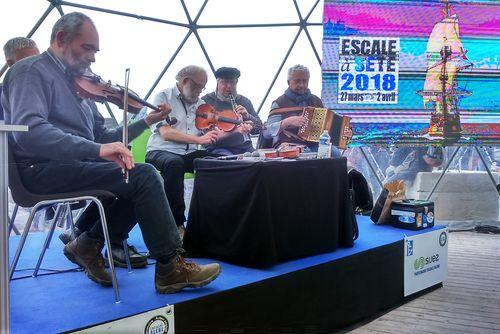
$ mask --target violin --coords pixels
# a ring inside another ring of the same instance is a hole
[[[265,158],[278,158],[293,159],[298,158],[300,154],[304,151],[305,145],[300,145],[288,143],[283,143],[275,149],[267,149],[261,150],[264,154]]]
[[[99,102],[108,102],[113,104],[122,109],[124,109],[124,102],[127,101],[128,112],[134,114],[138,114],[141,109],[145,106],[159,112],[162,111],[157,107],[140,98],[136,93],[129,89],[128,92],[127,98],[125,98],[125,91],[124,87],[112,84],[110,81],[106,82],[99,76],[92,73],[75,76],[73,79],[73,86],[76,92],[79,97],[93,100]],[[167,116],[166,123],[173,126],[177,121],[174,117],[171,118]]]
[[[211,129],[217,127],[225,132],[229,132],[234,130],[239,124],[245,123],[239,116],[235,111],[227,109],[220,111],[216,111],[212,105],[208,104],[203,104],[198,107],[196,111],[195,126],[200,130],[204,130]]]

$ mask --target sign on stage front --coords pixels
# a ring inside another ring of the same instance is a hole
[[[171,334],[175,333],[174,322],[174,305],[167,305],[167,306],[129,317],[106,323],[80,331],[76,333],[90,333],[94,334],[103,333],[134,333],[157,334]]]
[[[448,229],[446,228],[412,236],[405,237],[404,258],[404,295],[405,297],[445,281],[447,277],[448,249]]]

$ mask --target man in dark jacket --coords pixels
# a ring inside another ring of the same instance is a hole
[[[75,12],[61,17],[53,27],[49,49],[40,55],[23,60],[15,64],[6,75],[2,97],[6,124],[22,124],[30,126],[28,132],[12,134],[9,139],[10,146],[18,164],[21,177],[27,188],[34,193],[44,194],[98,189],[110,191],[116,195],[117,199],[113,206],[106,205],[110,231],[116,230],[118,224],[125,224],[129,230],[138,222],[151,256],[156,259],[155,288],[160,293],[174,293],[186,287],[201,287],[215,279],[221,271],[217,263],[201,266],[186,262],[181,254],[181,242],[163,187],[162,179],[153,166],[146,164],[134,164],[131,152],[120,141],[122,132],[118,129],[109,130],[104,127],[104,120],[93,101],[80,98],[74,91],[72,83],[74,76],[88,72],[99,48],[99,38],[97,30],[90,18],[83,14]],[[72,261],[82,266],[90,279],[105,286],[112,285],[111,277],[105,269],[102,255],[103,243],[103,232],[100,224],[95,224],[91,230],[83,233],[64,247],[64,254]],[[168,105],[161,105],[161,111],[153,114],[130,129],[130,139],[140,134],[147,126],[165,119],[170,110]],[[124,183],[122,169],[129,170],[129,183]]]
[[[214,107],[216,111],[229,110],[233,110],[239,115],[243,121],[248,121],[248,124],[243,124],[231,132],[220,135],[216,143],[207,147],[208,151],[224,155],[239,154],[247,152],[251,152],[254,150],[249,133],[255,135],[259,134],[262,127],[262,123],[250,100],[241,94],[237,94],[237,87],[238,79],[241,74],[238,69],[230,67],[221,67],[215,71],[215,76],[217,80],[216,90],[202,97],[202,100]]]
[[[32,39],[23,37],[15,37],[6,42],[3,48],[7,65],[10,67],[20,60],[27,57],[37,55],[40,53],[36,44]],[[0,102],[0,121],[4,119],[3,109]],[[0,98],[2,91],[2,85],[0,82]]]

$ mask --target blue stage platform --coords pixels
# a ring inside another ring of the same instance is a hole
[[[128,273],[125,269],[116,268],[122,301],[115,305],[112,288],[104,288],[92,282],[81,272],[71,272],[12,280],[10,285],[11,297],[11,333],[50,333],[76,330],[128,317],[168,305],[175,305],[197,300],[206,301],[213,297],[223,295],[242,287],[254,286],[260,283],[286,278],[295,272],[299,272],[309,268],[317,268],[329,263],[336,263],[358,257],[385,246],[397,243],[400,245],[405,236],[429,232],[443,227],[437,227],[420,231],[412,231],[397,229],[387,226],[376,226],[366,217],[358,217],[360,236],[353,248],[341,248],[333,252],[295,260],[264,269],[255,269],[222,263],[222,272],[218,279],[206,287],[199,289],[187,289],[172,295],[160,295],[155,292],[153,281],[154,277],[154,265]],[[29,236],[26,247],[20,259],[15,277],[26,275],[32,273],[22,269],[33,268],[46,235],[42,233],[34,233]],[[54,236],[51,247],[46,253],[42,268],[51,269],[65,269],[76,268],[62,255],[62,243]],[[138,247],[139,251],[146,251],[138,229],[131,234],[130,242]],[[19,237],[10,237],[10,255],[14,253]],[[206,259],[196,259],[200,263],[211,261]]]

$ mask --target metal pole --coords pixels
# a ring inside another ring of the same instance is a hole
[[[34,26],[31,30],[27,35],[26,37],[29,38],[33,37],[32,36],[36,31],[45,19],[50,13],[54,7],[52,4],[51,4]],[[0,70],[0,77],[5,73],[8,68],[8,66],[6,62]]]
[[[259,114],[262,108],[270,93],[270,92],[274,85],[278,77],[288,58],[295,45],[296,42],[303,28],[301,27],[300,27],[291,44],[284,58],[269,87],[257,110],[257,114]]]
[[[497,183],[493,175],[482,154],[477,146],[474,146],[480,158],[483,163],[488,174],[494,186],[499,194],[500,196],[500,185],[498,184]]]
[[[321,66],[322,64],[321,59],[317,51],[310,35],[307,28],[307,24],[306,20],[308,19],[303,19],[299,7],[297,3],[297,0],[293,0],[300,22],[300,24],[303,28],[303,29],[306,34],[319,65]],[[313,7],[308,15],[309,16],[312,12],[316,6],[318,4],[319,0],[317,0]]]
[[[453,153],[445,168],[441,174],[439,178],[433,187],[431,191],[426,198],[426,201],[428,201],[436,189],[438,185],[444,176],[446,172],[450,166],[454,159],[460,148],[460,146],[458,146]]]
[[[8,217],[8,177],[7,132],[0,130],[0,191],[2,195],[0,202],[0,333],[9,333],[10,328],[9,315],[10,308],[9,297],[8,256],[8,240],[9,236],[8,231],[9,222]]]
[[[379,176],[369,159],[367,155],[363,149],[364,148],[360,147],[359,148],[361,152],[368,164],[372,172],[375,176],[377,181],[381,187],[382,188],[383,188],[383,184]]]

